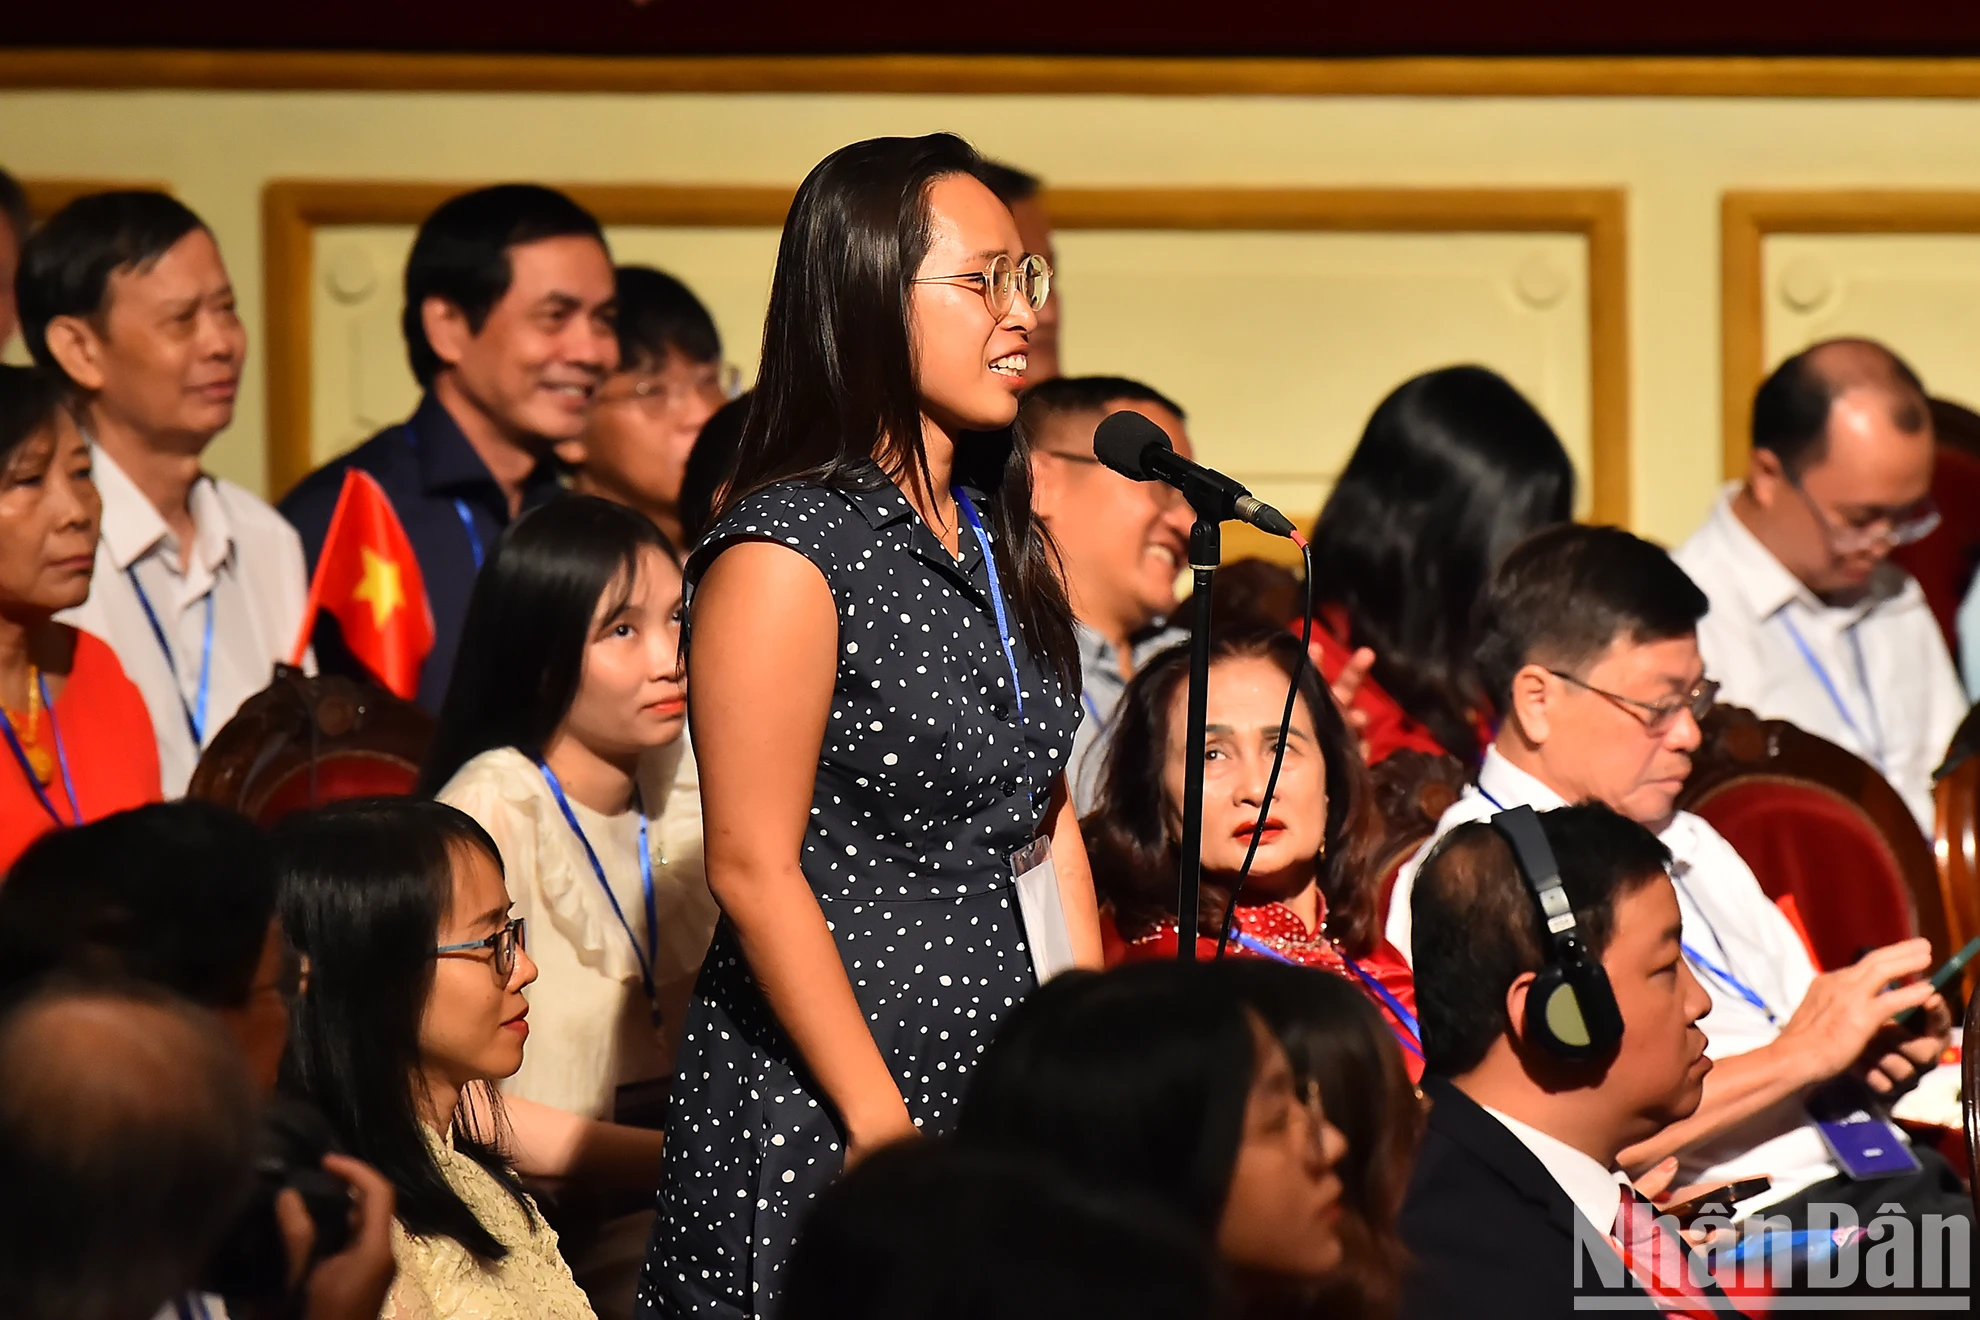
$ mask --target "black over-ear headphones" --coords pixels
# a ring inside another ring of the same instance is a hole
[[[1508,842],[1524,885],[1535,902],[1550,953],[1528,994],[1525,1013],[1525,1036],[1556,1056],[1575,1061],[1605,1058],[1620,1046],[1625,1028],[1605,969],[1582,942],[1553,851],[1531,806],[1521,806],[1496,813],[1488,823]]]

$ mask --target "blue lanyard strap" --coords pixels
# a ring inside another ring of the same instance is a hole
[[[42,706],[46,712],[64,787],[73,819],[64,820],[36,774],[20,739],[10,719],[0,713],[0,727],[10,750],[40,804],[58,828],[82,824],[82,816],[67,757],[48,688],[45,674],[38,674],[37,680]]]
[[[485,556],[483,543],[474,522],[471,509],[465,499],[457,496],[451,501],[463,528],[477,574],[483,566]],[[418,436],[409,420],[401,426],[410,446],[417,452],[420,447]]]
[[[1674,884],[1688,901],[1715,945],[1720,961],[1715,963],[1688,941],[1681,941],[1681,950],[1688,961],[1765,1015],[1770,1024],[1778,1025],[1775,1013],[1758,993],[1731,970],[1732,959],[1716,929],[1681,879],[1673,875]]]
[[[1017,709],[1021,720],[1024,712],[1024,703],[1015,652],[1015,645],[1009,625],[997,564],[991,543],[971,499],[961,486],[953,487],[953,494],[964,519],[973,531],[983,553],[992,602],[1003,652],[1010,670]]]
[[[194,701],[188,705],[179,677],[174,648],[132,565],[126,569],[126,573],[151,630],[162,652],[176,690],[196,750],[204,746],[208,718],[215,623],[215,584],[206,593],[201,662]]]
[[[1355,977],[1387,1007],[1405,1030],[1392,1032],[1403,1047],[1419,1059],[1424,1058],[1420,1045],[1420,1027],[1417,1019],[1388,988],[1350,956],[1337,949],[1343,962]],[[1249,935],[1234,931],[1231,939],[1240,946],[1262,956],[1293,965],[1301,965],[1294,959]]]
[[[1881,772],[1884,767],[1884,741],[1866,670],[1859,636],[1853,626],[1848,632],[1858,672],[1858,683],[1862,692],[1871,729],[1869,735],[1859,726],[1829,673],[1794,623],[1784,607],[1778,615],[1797,649],[1822,686],[1846,726],[1864,747],[1868,755]]]
[[[599,857],[582,828],[558,779],[545,761],[538,760],[537,765],[561,812],[583,848],[590,865],[614,913],[631,942],[640,971],[642,984],[657,1026],[659,1012],[653,967],[657,960],[657,907],[647,822],[643,807],[639,807],[638,855],[647,927],[647,940],[644,948],[634,932],[608,879]]]

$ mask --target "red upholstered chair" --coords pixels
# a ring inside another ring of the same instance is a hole
[[[1788,897],[1823,970],[1849,965],[1866,949],[1921,934],[1931,938],[1938,961],[1953,950],[1946,907],[1930,849],[1905,804],[1876,770],[1855,756],[1784,721],[1762,721],[1744,709],[1720,705],[1705,720],[1705,737],[1678,805],[1703,817],[1728,839],[1776,902]]]
[[[1980,565],[1980,415],[1949,400],[1933,399],[1931,405],[1937,443],[1937,462],[1931,490],[1943,520],[1939,528],[1921,541],[1894,550],[1892,559],[1917,579],[1953,653],[1959,656],[1955,617]]]
[[[1458,799],[1470,777],[1461,762],[1453,757],[1400,748],[1369,769],[1377,827],[1376,838],[1369,850],[1372,873],[1378,877],[1379,897],[1376,912],[1385,919],[1399,869],[1434,832],[1439,817]]]
[[[434,720],[425,711],[376,687],[335,676],[311,678],[288,666],[279,666],[272,685],[246,702],[202,754],[190,784],[187,796],[228,806],[267,826],[294,810],[351,797],[410,794],[434,732]]]

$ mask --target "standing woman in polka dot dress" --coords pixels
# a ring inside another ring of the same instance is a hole
[[[1026,350],[1050,268],[1023,252],[1012,216],[980,180],[981,158],[958,137],[939,135],[858,142],[827,157],[801,185],[783,232],[767,318],[761,371],[726,505],[690,564],[689,694],[701,774],[708,882],[724,913],[691,1004],[668,1121],[659,1214],[640,1292],[642,1315],[752,1317],[773,1313],[791,1246],[812,1198],[844,1168],[885,1143],[952,1125],[967,1078],[1003,1017],[1038,981],[1014,882],[1014,855],[1048,839],[1071,959],[1097,967],[1101,947],[1092,885],[1064,777],[1080,690],[1070,613],[1045,534],[1030,514],[1027,460],[1013,427]]]

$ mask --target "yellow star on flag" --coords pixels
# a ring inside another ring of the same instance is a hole
[[[395,561],[379,555],[367,545],[361,548],[363,560],[363,577],[352,593],[352,599],[370,604],[374,627],[381,630],[396,611],[406,604],[400,567]]]

